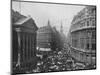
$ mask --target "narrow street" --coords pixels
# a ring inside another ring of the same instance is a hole
[[[85,65],[81,63],[74,63],[75,60],[71,58],[73,57],[70,56],[70,50],[67,49],[70,49],[68,45],[69,44],[66,44],[64,43],[65,48],[64,46],[61,51],[55,52],[50,55],[44,57],[42,56],[43,57],[39,59],[37,64],[36,68],[30,71],[26,72],[27,73],[36,73],[45,72],[49,72],[64,71],[70,71],[80,69],[84,69],[85,67]]]

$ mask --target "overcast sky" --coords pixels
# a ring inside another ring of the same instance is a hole
[[[56,26],[57,30],[59,30],[62,22],[63,27],[63,30],[66,35],[67,35],[67,33],[71,25],[71,22],[74,16],[75,15],[86,6],[71,5],[54,4],[39,3],[27,2],[14,2],[16,1],[12,2],[12,8],[16,11],[22,12],[20,13],[26,16],[30,15],[35,21],[36,25],[39,27],[46,26],[48,21],[49,20],[52,26]]]

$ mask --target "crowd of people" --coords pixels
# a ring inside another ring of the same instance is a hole
[[[30,71],[30,72],[35,73],[48,72],[53,72],[66,71],[75,70],[76,67],[75,66],[74,61],[68,54],[66,50],[61,50],[61,51],[54,53],[51,55],[45,55],[43,56],[38,60],[36,68]],[[81,69],[83,69],[82,67]]]

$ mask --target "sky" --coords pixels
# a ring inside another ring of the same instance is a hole
[[[66,36],[68,32],[71,25],[71,22],[74,16],[86,6],[75,5],[71,5],[67,4],[66,5],[60,4],[51,4],[43,3],[25,2],[19,2],[13,1],[12,4],[12,9],[15,11],[17,11],[26,16],[30,16],[29,15],[34,19],[37,26],[39,27],[46,26],[48,22],[49,19],[51,26],[55,26],[58,31],[60,30],[61,25],[61,23],[63,27],[63,31]]]

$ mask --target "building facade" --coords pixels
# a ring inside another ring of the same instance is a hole
[[[82,10],[76,15],[74,17],[71,24],[72,24],[71,27],[70,31],[71,47],[71,56],[78,61],[82,62],[86,64],[96,64],[96,7],[94,6],[88,6],[86,7]]]
[[[53,27],[51,26],[49,21],[48,20],[47,26],[40,27],[37,32],[37,49],[39,53],[43,55],[47,55],[51,54],[52,55],[53,53],[57,53],[55,52],[61,50],[62,47],[61,44],[62,46],[60,34],[56,29],[56,27]]]
[[[48,20],[48,25],[43,27],[40,27],[37,32],[37,47],[41,49],[38,50],[42,50],[43,47],[44,51],[51,51],[51,47],[52,43],[53,39],[52,41],[53,37],[53,33],[52,28],[49,21]]]
[[[17,21],[13,23],[12,24],[12,62],[13,66],[12,68],[16,74],[17,73],[20,71],[22,72],[32,67],[33,68],[35,67],[36,63],[37,62],[34,62],[36,54],[36,34],[37,34],[36,32],[38,28],[37,27],[34,21],[31,17],[25,17],[21,18]]]

